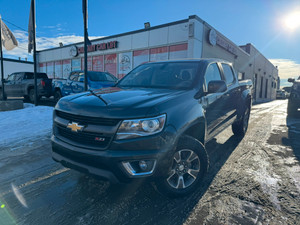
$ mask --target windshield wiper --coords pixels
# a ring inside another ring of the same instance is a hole
[[[101,100],[107,105],[109,104],[100,96],[102,95],[98,95],[93,92],[93,90],[89,89],[90,93],[95,96]]]

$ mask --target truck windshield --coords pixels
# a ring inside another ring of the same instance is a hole
[[[198,62],[163,62],[161,63],[152,63],[141,65],[136,68],[130,72],[118,83],[117,87],[138,87],[155,88],[186,89],[190,88],[194,85],[197,72],[199,64]]]

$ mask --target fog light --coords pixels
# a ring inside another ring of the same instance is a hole
[[[142,168],[140,169],[144,171],[147,170],[148,165],[147,164],[145,161],[140,161],[139,163],[139,167]]]
[[[135,161],[129,161],[131,162],[126,161],[122,162],[122,164],[125,170],[132,176],[147,176],[152,175],[156,166],[156,160],[140,160]]]

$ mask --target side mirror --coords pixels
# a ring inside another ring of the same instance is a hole
[[[226,81],[220,80],[213,80],[215,81],[210,81],[208,84],[208,93],[218,93],[225,92],[227,90],[227,86],[225,82]]]
[[[288,78],[288,82],[294,83],[293,82],[296,80],[293,78]]]

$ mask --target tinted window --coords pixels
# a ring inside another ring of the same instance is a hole
[[[15,75],[15,80],[18,81],[22,80],[23,76],[23,74],[17,73]]]
[[[106,75],[105,73],[107,81],[115,82],[117,79],[111,75],[106,73]]]
[[[112,79],[112,75],[110,75],[104,72],[88,72],[89,79],[92,81],[115,81],[113,77]]]
[[[227,84],[229,84],[233,83],[235,79],[234,80],[234,75],[232,69],[230,68],[232,67],[227,64],[223,64],[222,62],[222,65],[224,73],[225,79]]]
[[[34,79],[34,74],[32,73],[25,73],[24,78],[25,79]]]
[[[15,74],[10,74],[12,75],[8,76],[7,81],[13,81],[15,78]]]
[[[207,86],[210,81],[217,80],[221,80],[221,77],[219,69],[216,63],[212,63],[214,64],[210,64],[207,69],[205,74],[205,78],[206,88]]]
[[[46,73],[37,73],[37,78],[39,79],[40,78],[47,79],[48,78]]]
[[[34,73],[30,72],[26,72],[28,73],[25,73],[24,78],[25,79],[34,79]],[[48,78],[46,73],[37,73],[37,79],[43,79],[41,78],[46,79]]]
[[[69,79],[73,81],[77,81],[78,79],[78,73],[74,73],[70,75]]]
[[[166,62],[162,63],[156,63],[144,64],[139,66],[130,72],[119,82],[118,86],[125,87],[138,87],[161,88],[170,88],[172,89],[191,88],[194,84],[199,64],[196,62]]]

